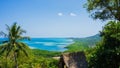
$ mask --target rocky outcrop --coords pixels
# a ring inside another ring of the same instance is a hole
[[[61,55],[59,63],[59,67],[57,68],[87,68],[88,65],[86,59],[84,52],[75,52],[73,53],[66,53],[62,55]]]

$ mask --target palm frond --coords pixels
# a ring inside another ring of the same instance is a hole
[[[18,26],[17,27],[17,23],[14,23],[11,27],[7,25],[6,24],[7,28],[8,34],[3,33],[5,32],[0,32],[0,35],[3,35],[9,39],[8,41],[4,41],[4,45],[3,43],[1,47],[0,45],[0,55],[2,55],[2,54],[6,56],[6,57],[10,57],[14,59],[15,63],[18,64],[16,62],[17,60],[13,58],[17,58],[22,54],[23,54],[28,57],[30,56],[28,56],[29,48],[25,43],[18,41],[20,40],[24,40],[25,39],[30,40],[30,37],[26,37],[20,36],[24,33],[26,33],[26,31],[20,28],[22,27]],[[16,56],[13,55],[17,54],[16,55]]]
[[[17,25],[17,23],[14,23],[11,28],[11,32],[13,37],[15,37],[16,33]]]
[[[19,25],[16,30],[16,33],[18,36],[21,28]]]
[[[2,31],[0,33],[1,36],[8,37],[8,35]]]
[[[7,28],[6,29],[8,32],[12,29],[6,24],[5,24]]]
[[[4,52],[5,54],[6,49],[7,51],[8,44],[6,43],[1,46],[0,47],[0,54],[1,56]]]
[[[30,40],[30,37],[26,36],[24,37],[19,37],[19,40]]]
[[[6,24],[6,28],[7,26],[6,30],[8,31],[8,37],[10,41],[12,38],[11,27]]]
[[[6,54],[7,58],[13,49],[13,45],[12,47],[9,43],[8,45]]]
[[[1,46],[0,47],[0,55],[3,55],[5,52],[5,56],[8,57],[13,49],[13,47],[8,43],[6,43]]]
[[[21,34],[26,33],[26,31],[22,29],[20,29],[19,35],[23,35]]]
[[[20,42],[15,44],[17,45],[19,51],[22,51],[28,58],[28,54],[26,48],[28,47],[23,43]]]

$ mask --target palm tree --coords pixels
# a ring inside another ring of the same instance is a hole
[[[26,31],[20,28],[22,27],[18,26],[17,27],[17,23],[14,23],[11,27],[7,25],[6,24],[8,33],[7,34],[3,32],[0,32],[0,35],[4,35],[8,40],[4,42],[2,46],[0,47],[1,49],[0,50],[0,54],[3,54],[7,57],[5,58],[10,57],[12,56],[12,60],[13,59],[15,64],[15,68],[18,68],[18,63],[17,59],[19,56],[19,55],[23,54],[28,57],[28,54],[27,49],[29,49],[29,47],[24,43],[19,41],[25,39],[31,40],[29,39],[31,38],[27,37],[20,36],[24,33],[26,33]]]

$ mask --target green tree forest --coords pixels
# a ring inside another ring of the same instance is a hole
[[[88,0],[86,4],[86,6],[87,10],[91,13],[91,17],[94,19],[99,19],[104,21],[105,20],[113,20],[111,21],[110,21],[105,25],[103,29],[100,33],[101,37],[102,37],[101,41],[97,44],[96,45],[96,46],[92,52],[89,58],[89,68],[119,68],[120,66],[120,15],[119,17],[120,13],[119,15],[120,11],[120,1],[118,0]]]
[[[98,37],[91,37],[82,39],[78,38],[74,38],[72,39],[76,42],[66,47],[69,50],[67,50],[63,52],[58,52],[50,51],[35,49],[30,49],[27,44],[26,44],[20,41],[25,39],[30,40],[30,37],[26,36],[24,38],[23,34],[27,32],[21,28],[22,27],[16,24],[18,23],[15,23],[11,26],[6,25],[7,33],[6,33],[2,31],[0,33],[1,36],[3,36],[9,40],[4,41],[3,40],[1,45],[0,43],[0,68],[58,68],[59,60],[60,59],[55,59],[52,57],[57,57],[67,52],[68,53],[75,52],[84,51],[85,55],[87,59],[88,64],[88,68],[120,68],[120,1],[118,0],[87,0],[87,3],[85,4],[84,5],[87,10],[90,14],[93,19],[98,19],[106,22],[107,20],[107,23],[99,33],[100,34],[96,35]]]

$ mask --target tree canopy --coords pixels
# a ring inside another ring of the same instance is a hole
[[[20,41],[20,40],[25,39],[29,39],[29,37],[24,37],[21,35],[27,31],[24,30],[20,28],[22,27],[18,26],[17,27],[17,23],[14,23],[11,27],[7,25],[6,24],[8,33],[1,32],[0,34],[5,36],[5,37],[9,39],[1,45],[3,46],[0,46],[0,55],[5,55],[6,57],[6,61],[8,57],[9,58],[14,61],[15,65],[15,68],[18,68],[18,59],[17,58],[21,56],[23,54],[28,57],[28,52],[29,48],[25,43],[21,42]]]
[[[91,53],[89,60],[90,58],[89,63],[89,68],[119,68],[120,66],[120,29],[119,25],[120,27],[120,22],[115,23],[114,21],[109,21],[111,22],[107,22],[109,23],[105,25],[105,26],[101,32],[102,41],[99,43],[97,45],[95,49],[92,54]]]
[[[107,20],[116,20],[120,21],[120,1],[118,0],[87,0],[86,7],[88,12],[89,11],[91,13],[91,17],[94,19]]]

